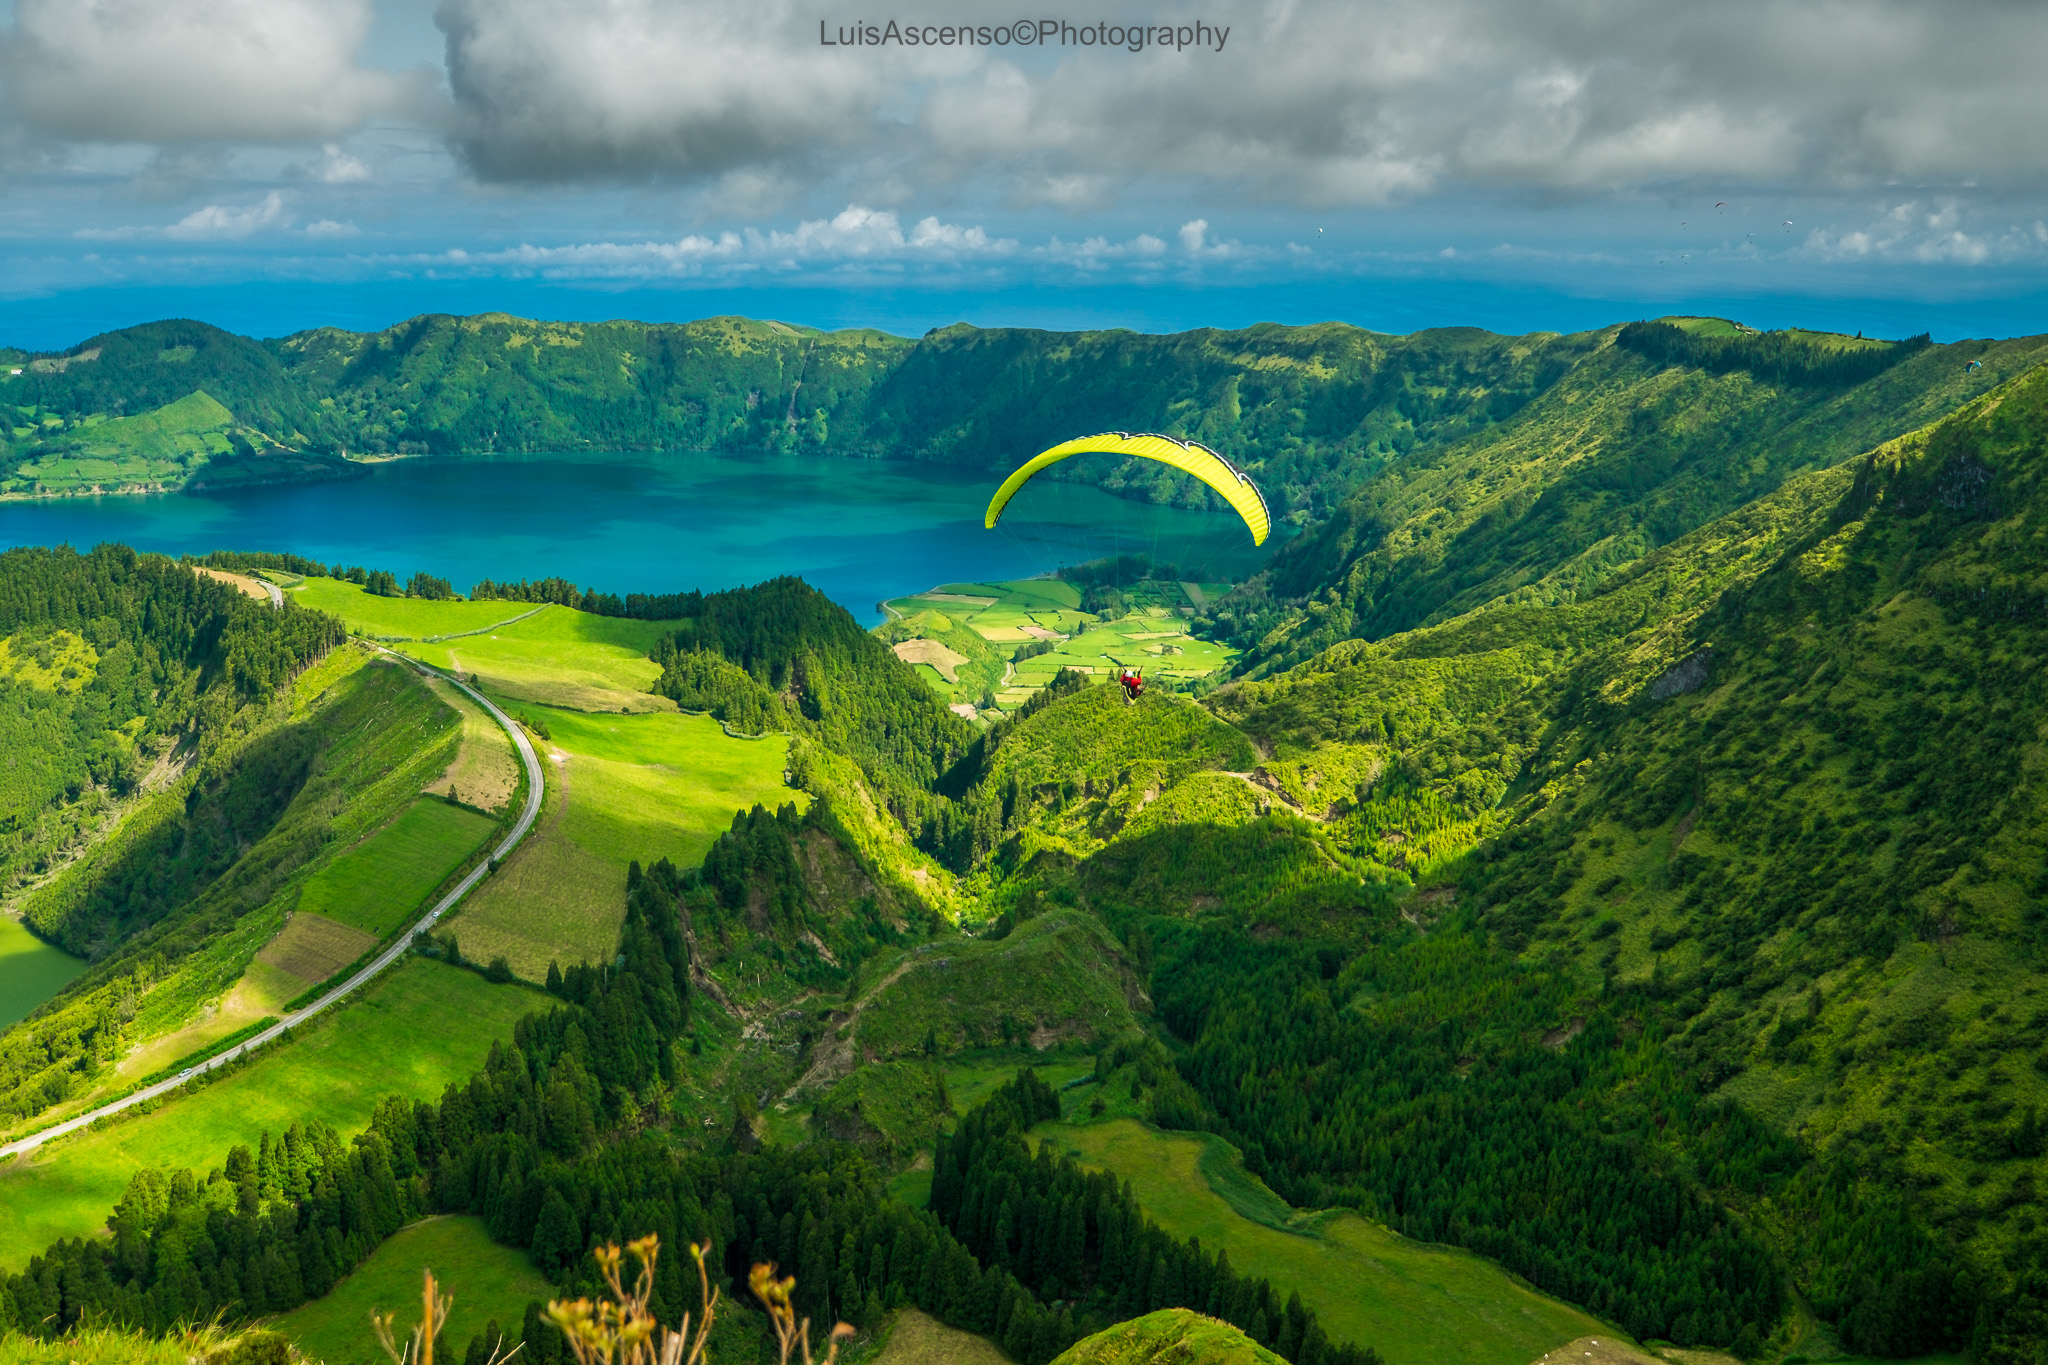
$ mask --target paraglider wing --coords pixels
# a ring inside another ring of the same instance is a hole
[[[1270,530],[1270,517],[1262,495],[1254,484],[1230,462],[1201,444],[1150,433],[1129,434],[1114,432],[1073,439],[1055,446],[1032,458],[1010,475],[997,490],[988,507],[984,526],[994,529],[1007,503],[1033,476],[1046,467],[1077,454],[1098,453],[1153,459],[1190,474],[1217,491],[1248,525],[1255,544],[1263,544]]]

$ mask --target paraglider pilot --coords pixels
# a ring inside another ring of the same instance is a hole
[[[1144,685],[1140,669],[1121,669],[1116,679],[1124,689],[1127,705],[1135,704],[1141,695]]]

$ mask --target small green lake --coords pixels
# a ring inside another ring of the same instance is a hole
[[[5,1028],[23,1018],[83,972],[89,964],[39,940],[12,917],[0,916],[0,1028]]]

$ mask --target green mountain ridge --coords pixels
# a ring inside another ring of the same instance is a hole
[[[880,1201],[879,1178],[954,1121],[948,1085],[981,1050],[1096,1049],[1099,1092],[1162,1129],[1215,1132],[1289,1206],[1354,1209],[1413,1240],[1469,1248],[1633,1335],[1760,1359],[1967,1349],[1982,1365],[2034,1365],[2048,1321],[2048,503],[2048,376],[2039,342],[1881,343],[1678,320],[1567,337],[1274,328],[1162,338],[944,331],[917,342],[736,323],[560,329],[497,316],[295,341],[333,391],[391,399],[389,419],[525,439],[627,414],[626,375],[676,398],[715,372],[723,405],[671,418],[770,448],[852,451],[870,435],[925,458],[975,458],[1006,425],[1092,417],[1119,389],[1192,434],[1239,429],[1299,512],[1331,511],[1207,619],[1251,651],[1237,678],[1200,699],[1154,690],[1137,706],[1071,672],[983,731],[957,720],[878,637],[794,579],[677,602],[652,689],[743,730],[792,730],[789,779],[812,804],[742,814],[697,869],[634,868],[623,960],[676,990],[615,1054],[561,1020],[631,976],[580,968],[549,982],[566,1010],[526,1030],[452,1112],[522,1113],[471,1166],[430,1168],[431,1128],[394,1109],[379,1131],[420,1173],[404,1198],[482,1214],[559,1279],[616,1214],[590,1192],[629,1168],[678,1182],[675,1209],[712,1210],[728,1246],[789,1259],[816,1306],[876,1311],[904,1286],[871,1248],[946,1219],[952,1281],[906,1287],[1039,1363],[1076,1341],[1087,1314],[1204,1306],[1174,1271],[1047,1252],[1097,1236],[999,1175],[1072,1179],[1011,1145],[970,1203],[942,1159],[929,1212]],[[67,637],[19,664],[20,687],[58,697],[80,648]],[[630,1060],[634,1083],[575,1099],[588,1067]],[[761,1182],[759,1202],[702,1203],[729,1170]],[[1180,1349],[1168,1333],[1125,1322],[1132,1351]],[[547,383],[573,373],[584,397],[549,410]],[[46,391],[99,360],[33,372]],[[848,1276],[829,1248],[858,1229]]]

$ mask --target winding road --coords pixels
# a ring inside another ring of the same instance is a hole
[[[273,1040],[345,999],[405,955],[415,935],[432,927],[490,872],[491,863],[505,858],[531,828],[540,811],[543,795],[542,767],[524,730],[474,687],[438,669],[388,650],[378,651],[421,672],[447,680],[474,700],[511,736],[526,771],[529,791],[521,814],[489,860],[481,862],[423,916],[372,961],[320,998],[238,1045],[166,1079],[56,1125],[0,1147],[0,1159],[27,1153],[46,1143],[110,1115],[174,1091],[195,1076],[214,1070]]]

